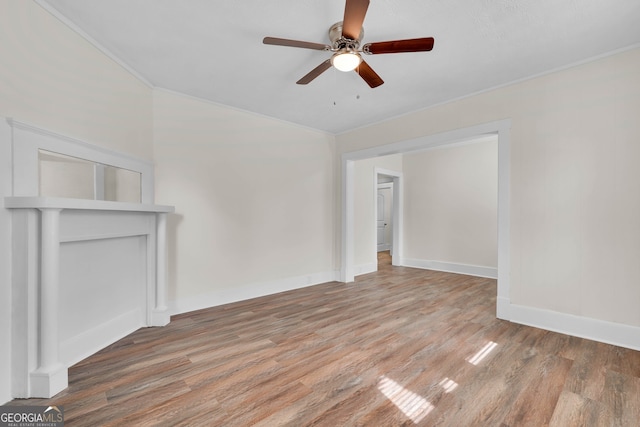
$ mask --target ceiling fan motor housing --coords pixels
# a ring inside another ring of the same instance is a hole
[[[359,50],[360,42],[364,35],[364,28],[362,27],[361,31],[357,39],[353,40],[345,37],[342,34],[343,24],[342,20],[332,25],[329,30],[329,38],[331,41],[333,49],[337,51],[338,50],[346,48],[355,51]]]

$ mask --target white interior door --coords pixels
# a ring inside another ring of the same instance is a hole
[[[382,186],[379,186],[377,196],[377,252],[391,250],[392,243],[392,216],[393,194],[391,185],[386,185]]]

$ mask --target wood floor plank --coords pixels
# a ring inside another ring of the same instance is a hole
[[[564,385],[565,380],[572,365],[572,361],[563,358],[550,355],[540,355],[541,361],[537,362],[535,368],[530,370],[527,377],[523,378],[527,385],[520,392],[517,399],[513,403],[509,412],[503,420],[504,424],[515,426],[539,426],[548,425],[551,419]],[[535,411],[530,411],[527,405],[534,400],[539,410]]]
[[[167,327],[141,329],[69,368],[69,388],[51,399],[13,400],[10,405],[64,405],[67,426],[320,426],[527,426],[632,426],[640,420],[640,352],[506,322],[495,318],[496,280],[440,272],[391,266],[389,253],[380,253],[378,272],[360,276],[353,285],[333,282],[174,316]]]
[[[616,426],[615,418],[611,410],[601,403],[568,391],[563,391],[560,396],[549,424],[550,427],[580,427],[603,426]]]
[[[621,426],[640,424],[640,405],[638,405],[638,398],[640,395],[640,378],[629,376],[613,371],[608,370],[606,374],[603,402],[606,406],[612,410],[615,418]]]

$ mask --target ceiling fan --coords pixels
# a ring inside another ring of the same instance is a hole
[[[432,51],[434,44],[434,38],[430,37],[369,43],[360,46],[361,41],[364,34],[363,23],[369,4],[369,0],[346,0],[343,21],[336,23],[329,28],[329,36],[332,45],[271,37],[264,37],[263,44],[286,46],[334,52],[331,58],[323,62],[295,83],[306,85],[332,66],[341,71],[356,71],[372,89],[385,83],[380,77],[364,60],[361,55],[363,53],[368,55],[409,52]]]

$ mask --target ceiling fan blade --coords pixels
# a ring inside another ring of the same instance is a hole
[[[306,85],[312,81],[321,74],[332,66],[329,58],[323,62],[295,83],[302,85]]]
[[[363,60],[362,60],[359,66],[355,70],[365,81],[371,88],[375,88],[383,84],[384,82],[376,72]]]
[[[279,38],[271,37],[266,37],[263,39],[263,43],[269,45],[274,45],[294,47],[310,49],[319,50],[329,50],[332,48],[329,46],[324,44],[316,43],[294,40]]]
[[[342,36],[354,40],[358,39],[360,35],[363,23],[369,4],[369,0],[346,0],[343,22]]]
[[[425,38],[421,38],[401,40],[369,43],[363,45],[362,50],[368,54],[375,54],[398,53],[410,52],[431,51],[434,45],[434,38],[430,37]]]

